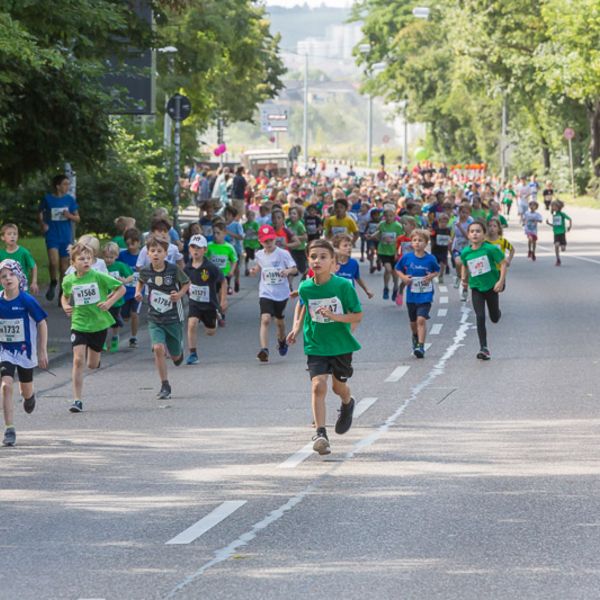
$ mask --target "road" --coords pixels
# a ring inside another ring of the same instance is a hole
[[[85,380],[84,414],[68,414],[70,386],[68,364],[37,378],[39,405],[31,416],[17,409],[17,447],[0,450],[1,550],[0,599],[175,599],[453,598],[598,598],[600,586],[600,476],[597,300],[600,295],[600,212],[566,208],[576,223],[562,267],[555,268],[549,228],[543,228],[537,262],[527,261],[524,237],[514,221],[508,237],[517,243],[517,252],[501,302],[503,320],[487,329],[493,359],[486,364],[476,361],[477,341],[471,305],[462,306],[451,284],[438,290],[430,324],[430,348],[424,361],[411,357],[406,311],[382,300],[380,279],[366,275],[377,297],[364,303],[365,315],[357,334],[364,347],[355,357],[354,393],[362,413],[345,437],[331,433],[333,454],[324,458],[302,451],[312,436],[308,379],[300,346],[262,366],[256,360],[258,329],[256,283],[244,278],[242,292],[233,300],[227,327],[212,339],[200,337],[200,365],[170,370],[174,396],[168,401],[155,400],[158,385],[145,331],[138,349],[104,357],[102,369]],[[328,422],[333,426],[338,402],[330,398]]]

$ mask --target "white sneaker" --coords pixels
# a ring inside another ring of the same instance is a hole
[[[466,302],[468,298],[468,289],[464,288],[463,288],[461,292],[461,300],[462,302]]]
[[[459,288],[460,282],[460,278],[457,276],[455,276],[454,284],[454,288],[457,289]]]

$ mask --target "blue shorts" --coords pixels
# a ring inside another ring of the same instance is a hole
[[[61,241],[54,238],[50,238],[46,237],[46,245],[47,249],[57,249],[60,257],[69,257],[68,247],[71,243],[71,241]]]
[[[417,317],[423,317],[428,320],[430,316],[431,303],[424,303],[420,304],[407,302],[406,304],[408,312],[410,322],[416,322]]]
[[[125,300],[123,305],[121,305],[120,309],[121,317],[124,319],[129,319],[132,313],[138,314],[140,313],[141,303],[134,298],[130,298]]]

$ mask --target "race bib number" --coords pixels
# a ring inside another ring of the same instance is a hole
[[[403,255],[407,253],[409,253],[413,251],[412,243],[410,242],[402,242],[401,245],[401,250]]]
[[[450,236],[448,235],[438,234],[435,239],[436,241],[436,245],[441,246],[448,246],[450,241]]]
[[[247,229],[245,235],[245,240],[254,240],[258,239],[258,235],[255,229]]]
[[[100,291],[96,282],[87,284],[74,285],[72,289],[72,293],[75,306],[83,306],[97,304],[100,300]]]
[[[275,243],[277,247],[284,249],[286,248],[286,239],[282,237],[278,237],[275,239]]]
[[[0,319],[0,342],[6,343],[19,342],[25,342],[25,331],[23,319],[17,318],[19,319]]]
[[[426,281],[424,277],[412,277],[411,286],[411,292],[415,294],[424,293],[428,293],[433,291],[433,286],[432,281]]]
[[[153,309],[160,313],[165,313],[172,309],[173,304],[171,300],[170,295],[157,290],[152,290],[150,296],[150,304]]]
[[[119,272],[117,271],[111,271],[113,272],[109,272],[109,275],[120,281],[121,280],[121,276]]]
[[[210,295],[209,286],[200,286],[192,284],[191,283],[189,291],[190,299],[197,302],[204,303],[208,303],[210,300]]]
[[[54,221],[66,221],[67,217],[65,216],[64,212],[66,209],[66,207],[62,207],[58,208],[51,208],[51,220]]]
[[[394,232],[382,232],[381,237],[381,242],[384,244],[394,244],[397,236],[398,235]]]
[[[285,281],[285,277],[281,275],[281,269],[273,267],[262,268],[262,278],[263,282],[267,285],[277,285],[282,283]]]
[[[473,277],[483,275],[491,271],[490,263],[487,254],[467,261],[467,265],[470,273]]]
[[[325,307],[338,316],[343,314],[342,302],[336,297],[321,299],[313,299],[308,301],[308,307],[311,317],[314,322],[324,324],[333,322],[333,321],[317,312],[318,308]]]
[[[332,226],[331,231],[334,236],[339,234],[343,234],[348,232],[347,228],[344,226],[336,226],[338,227],[333,227]]]
[[[536,233],[537,231],[537,222],[532,220],[528,220],[530,221],[526,221],[525,227],[526,231],[532,233]]]
[[[371,235],[375,233],[376,232],[378,228],[378,224],[376,223],[369,223],[368,227],[367,228],[367,233]]]
[[[316,224],[307,224],[306,227],[307,233],[310,234],[316,234],[317,232],[317,228]]]
[[[553,219],[553,226],[558,227],[560,227],[562,224],[562,217],[560,216],[554,216]]]
[[[210,257],[211,262],[221,269],[224,269],[227,265],[228,261],[228,257],[224,255],[215,255]]]

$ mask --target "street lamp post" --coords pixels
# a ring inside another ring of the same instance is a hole
[[[303,115],[303,149],[305,172],[308,168],[309,159],[308,148],[308,53],[305,53],[304,58],[304,91],[303,106],[304,110]]]
[[[168,94],[165,90],[165,110],[163,128],[163,145],[166,150],[171,146],[171,119],[168,117],[166,108],[169,98]],[[173,46],[167,46],[158,49],[158,52],[167,55],[168,61],[168,71],[169,75],[173,75],[174,71],[174,56],[179,50]]]

